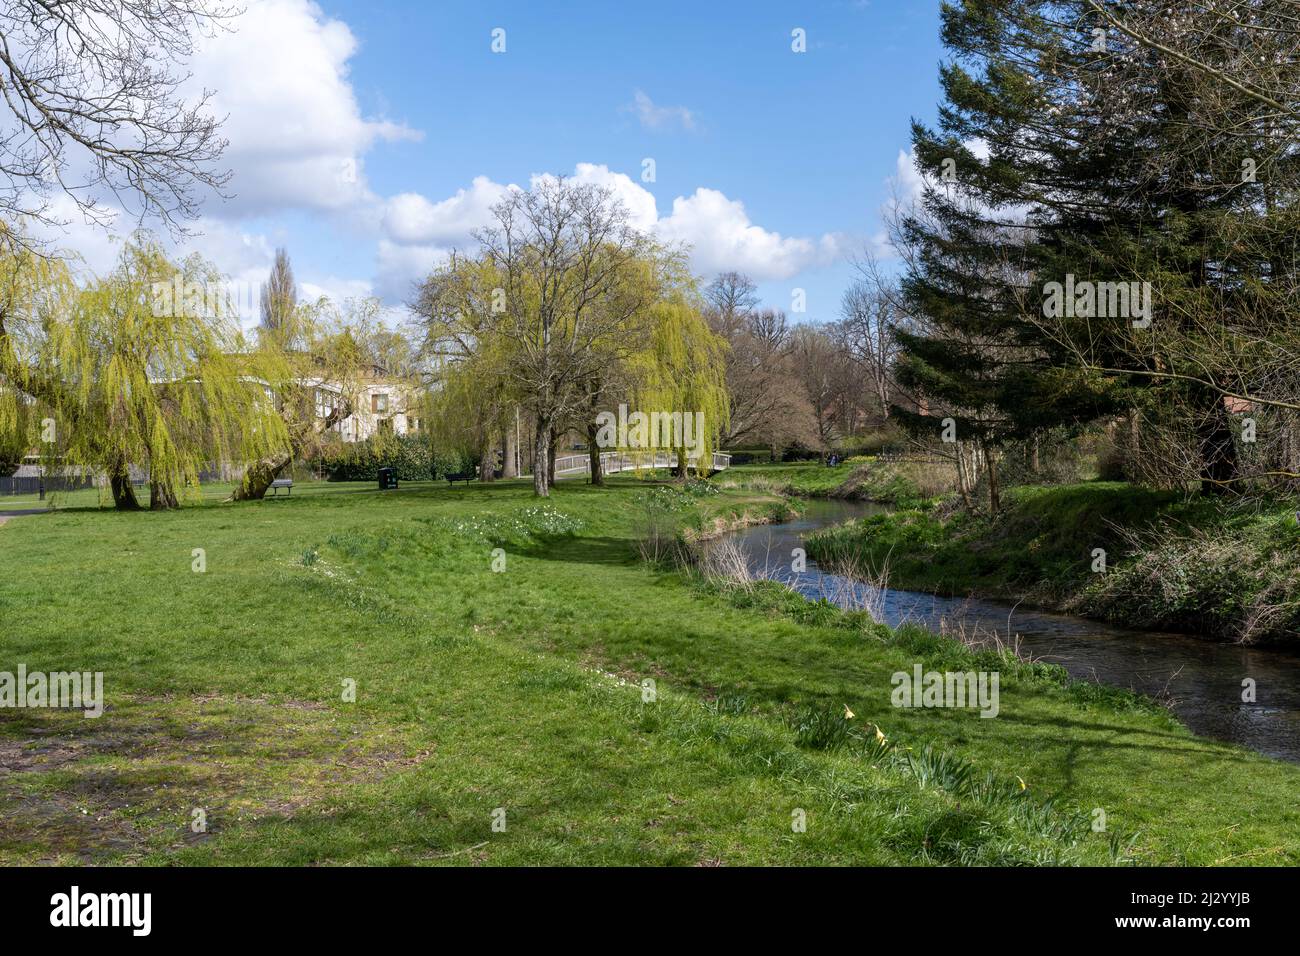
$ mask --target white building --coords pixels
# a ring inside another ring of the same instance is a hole
[[[414,434],[420,430],[422,423],[417,413],[409,387],[386,377],[382,369],[376,367],[371,373],[365,376],[352,401],[353,413],[335,424],[333,428],[345,442],[357,442],[366,440],[380,430],[387,429],[398,435]],[[321,380],[312,383],[316,389],[316,415],[319,420],[327,418],[340,400],[342,388],[336,384]]]

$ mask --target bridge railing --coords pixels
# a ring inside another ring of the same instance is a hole
[[[641,469],[673,468],[677,465],[676,451],[667,450],[621,451],[602,452],[600,456],[603,471],[608,474]],[[556,457],[556,475],[564,474],[590,473],[590,455],[583,454]],[[729,454],[714,452],[712,456],[712,469],[716,471],[729,467],[731,459]],[[693,466],[699,457],[691,454],[687,460]]]

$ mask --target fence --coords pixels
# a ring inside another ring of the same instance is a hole
[[[25,477],[0,477],[0,496],[37,496],[42,497],[46,494],[71,491],[94,487],[93,479],[85,476],[29,476]]]
[[[646,450],[627,452],[601,452],[602,471],[609,474],[632,470],[676,467],[678,460],[675,452]],[[558,476],[580,471],[590,473],[590,456],[586,454],[557,457],[555,471]],[[719,471],[729,467],[731,455],[715,451],[712,455],[712,470]],[[695,467],[698,455],[690,455],[687,460],[690,467]]]
[[[883,448],[876,456],[876,461],[884,463],[916,462],[933,463],[943,463],[951,460],[942,456],[922,449],[895,446]]]
[[[90,475],[54,475],[40,476],[0,477],[0,497],[32,496],[43,497],[49,494],[67,492],[97,487],[104,480]],[[201,484],[230,480],[227,469],[205,468],[197,473]],[[149,486],[149,472],[133,467],[130,471],[131,484],[138,489]]]

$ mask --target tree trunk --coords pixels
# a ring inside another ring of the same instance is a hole
[[[174,487],[168,482],[159,482],[151,480],[150,485],[150,510],[155,511],[179,509],[180,505]]]
[[[590,483],[596,486],[603,486],[605,482],[602,467],[601,451],[596,442],[598,429],[594,421],[589,421],[587,425],[587,438],[589,457]]]
[[[495,481],[495,446],[492,433],[489,431],[481,446],[480,459],[480,471],[479,480],[484,483]]]
[[[240,484],[231,496],[231,500],[262,500],[273,482],[291,461],[291,455],[286,454],[279,456],[265,458],[249,465]]]
[[[504,425],[504,444],[503,479],[518,478],[518,411],[516,407]]]
[[[110,475],[110,485],[114,502],[114,506],[117,510],[132,511],[141,509],[128,473],[124,468],[118,472]]]
[[[558,435],[552,427],[548,434],[547,465],[548,483],[548,487],[554,485],[556,480],[556,467]]]
[[[965,462],[965,455],[962,443],[958,442],[955,448],[956,455],[955,459],[959,492],[965,508],[968,513],[974,513],[974,503],[970,491],[970,482]]]
[[[997,456],[995,452],[986,449],[984,457],[988,476],[990,500],[990,513],[996,515],[1000,510],[1000,495],[998,473]]]
[[[1123,477],[1133,482],[1141,473],[1138,466],[1140,459],[1141,437],[1141,412],[1135,408],[1129,414],[1128,430],[1127,434],[1123,465]]]
[[[536,420],[534,440],[534,453],[532,469],[533,474],[534,494],[538,497],[549,497],[550,483],[549,479],[550,471],[548,465],[551,454],[549,438],[550,434],[550,424],[543,416],[539,415]]]

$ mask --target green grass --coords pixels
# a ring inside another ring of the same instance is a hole
[[[743,465],[730,468],[711,479],[722,487],[737,488],[805,497],[835,497],[893,504],[903,507],[917,507],[953,490],[955,476],[950,465],[943,462],[913,461],[882,462],[873,456],[852,458],[828,468],[817,461]]]
[[[950,595],[973,594],[1031,601],[1138,626],[1196,632],[1231,640],[1293,643],[1300,628],[1300,533],[1290,501],[1270,504],[1220,502],[1113,482],[1091,482],[1057,487],[1018,487],[1007,493],[1004,512],[995,518],[958,512],[945,516],[935,508],[902,510],[818,533],[809,542],[809,554],[832,564],[848,556],[877,566],[887,561],[892,585]],[[1094,569],[1097,549],[1105,552],[1104,572]]]
[[[0,511],[13,509],[48,508],[52,510],[110,508],[112,503],[106,492],[94,487],[67,491],[50,492],[43,500],[36,494],[11,496],[7,495],[0,496]],[[297,478],[290,494],[296,496],[318,494],[336,494],[346,491],[372,491],[377,482],[334,482]],[[199,500],[209,503],[224,501],[234,490],[236,484],[229,482],[214,482],[203,485],[193,493]],[[148,485],[137,487],[136,492],[142,505],[147,508],[149,499]],[[286,493],[280,492],[282,498]]]
[[[108,709],[97,721],[49,709],[0,712],[0,862],[228,864],[595,864],[1296,863],[1300,858],[1299,769],[1191,735],[1164,712],[1135,696],[1067,683],[1058,670],[997,660],[912,628],[893,633],[770,585],[735,590],[643,564],[636,554],[648,484],[620,477],[604,490],[564,481],[549,502],[536,502],[522,481],[455,489],[424,483],[381,494],[368,486],[306,486],[289,500],[206,505],[173,514],[72,510],[14,520],[0,528],[0,669],[104,671]],[[935,669],[1000,668],[1003,676],[1000,717],[982,720],[974,711],[893,709],[889,676],[918,662]],[[780,503],[755,493],[672,491],[668,505],[686,526],[767,514]],[[1091,832],[1093,809],[1105,809],[1109,831]],[[192,571],[194,548],[205,550],[206,572]],[[192,830],[196,809],[206,814],[206,833]],[[807,817],[806,833],[791,828],[797,810]],[[493,831],[495,810],[504,809],[505,832]],[[505,571],[492,571],[496,548],[504,551]]]
[[[817,461],[774,463],[757,463],[734,466],[715,476],[713,481],[722,486],[809,496],[823,496],[830,495],[841,488],[855,470],[866,459],[851,459],[831,468]]]

